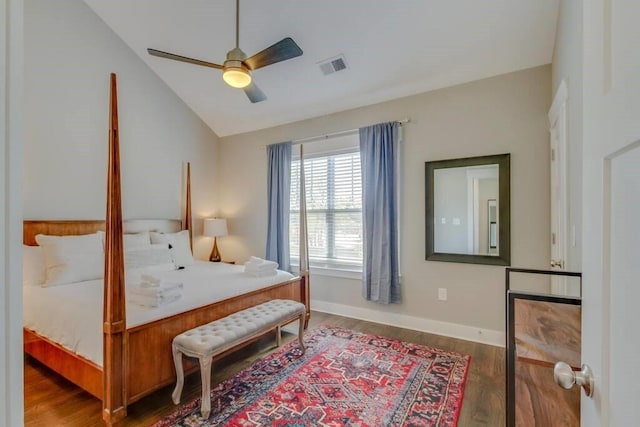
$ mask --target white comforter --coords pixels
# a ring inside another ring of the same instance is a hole
[[[102,334],[103,279],[49,287],[29,286],[23,287],[24,313],[23,318],[25,327],[102,366]],[[149,308],[127,303],[126,322],[129,328],[150,322],[285,281],[293,277],[290,273],[278,270],[276,275],[264,277],[254,277],[244,272],[244,267],[228,264],[196,261],[196,263],[182,270],[151,273],[155,276],[174,282],[183,282],[183,296],[178,300],[157,308]],[[141,273],[148,272],[131,270],[126,273],[126,283],[139,283]]]

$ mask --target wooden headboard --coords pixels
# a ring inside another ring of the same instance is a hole
[[[105,220],[25,220],[23,223],[23,244],[33,246],[37,245],[34,237],[39,234],[54,235],[77,235],[94,233],[100,230],[105,231]],[[182,227],[182,221],[174,219],[138,219],[124,221],[123,227],[125,233],[134,233],[146,231],[171,232],[181,231]]]

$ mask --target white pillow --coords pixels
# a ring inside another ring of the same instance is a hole
[[[23,245],[23,286],[42,285],[45,281],[45,262],[43,249],[39,246],[33,246]]]
[[[150,236],[148,231],[132,234],[124,234],[123,239],[123,245],[125,251],[133,249],[142,248],[150,246],[151,244]]]
[[[149,244],[149,245],[131,249],[125,251],[125,265],[127,269],[138,268],[142,268],[161,265],[170,265],[175,269],[170,251],[167,243],[162,243],[158,244]]]
[[[123,235],[123,248],[125,251],[142,247],[147,247],[151,245],[150,235],[148,231],[145,232],[126,234]],[[105,231],[98,231],[101,237],[103,244],[105,239]]]
[[[36,242],[42,247],[44,254],[46,277],[43,286],[57,285],[97,279],[103,277],[104,271],[104,254],[102,240],[98,233],[73,236],[50,236],[40,234],[36,236]]]
[[[170,245],[169,247],[174,264],[179,268],[194,264],[194,260],[191,251],[190,246],[189,233],[187,229],[176,233],[166,233],[150,232],[151,240],[152,244],[162,243],[166,243]]]

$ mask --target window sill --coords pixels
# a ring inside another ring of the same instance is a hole
[[[360,271],[348,270],[332,268],[318,267],[310,267],[310,273],[313,275],[323,276],[330,277],[345,278],[355,280],[362,280],[362,272]],[[297,265],[291,265],[292,269],[298,270],[299,266]]]

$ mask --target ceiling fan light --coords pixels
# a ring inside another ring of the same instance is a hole
[[[252,80],[250,75],[248,71],[242,67],[225,67],[223,74],[223,78],[226,83],[231,86],[235,88],[243,88],[249,85]]]

